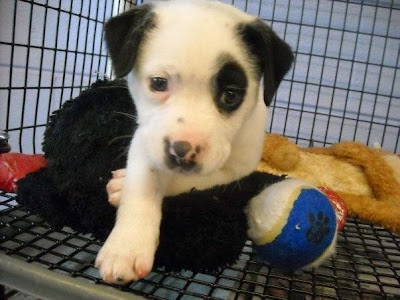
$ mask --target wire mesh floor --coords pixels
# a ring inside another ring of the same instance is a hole
[[[333,299],[400,299],[400,237],[378,227],[365,224],[351,218],[338,238],[337,255],[315,270],[308,272],[297,272],[293,274],[286,274],[257,261],[253,254],[250,241],[246,244],[237,263],[216,273],[203,274],[184,271],[177,273],[165,273],[160,270],[154,271],[143,280],[122,287],[114,286],[118,289],[151,298],[162,299],[271,299],[310,299],[314,298]],[[78,234],[67,228],[60,230],[53,229],[37,216],[17,205],[14,195],[0,192],[0,251],[8,255],[78,279],[105,286],[93,264],[101,243],[86,235]]]

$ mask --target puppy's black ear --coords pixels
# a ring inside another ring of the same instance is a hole
[[[271,103],[274,95],[281,81],[290,68],[294,58],[293,53],[289,45],[277,36],[275,32],[262,21],[258,19],[250,23],[239,25],[239,33],[246,46],[249,53],[254,58],[256,63],[264,77],[264,102],[268,107]]]
[[[112,61],[114,70],[117,78],[125,77],[132,69],[136,60],[140,44],[142,43],[147,32],[151,29],[155,27],[155,14],[152,9],[152,5],[142,5],[130,10],[110,19],[105,25],[104,29],[105,35],[105,39]]]

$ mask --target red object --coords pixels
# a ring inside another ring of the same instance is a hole
[[[333,206],[336,213],[338,229],[339,231],[342,230],[345,224],[347,217],[348,211],[347,213],[347,208],[344,202],[340,196],[337,193],[330,189],[325,187],[318,187],[327,197]]]
[[[4,154],[0,154],[0,190],[7,192],[16,192],[16,182],[20,179],[24,177],[29,173],[34,172],[42,168],[47,166],[47,162],[42,154],[31,155],[16,153],[6,153]]]

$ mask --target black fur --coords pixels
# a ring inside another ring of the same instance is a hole
[[[155,14],[152,10],[152,5],[146,4],[147,5],[138,6],[111,19],[105,24],[104,33],[105,31],[105,40],[112,60],[115,73],[118,79],[127,75],[133,68],[137,58],[140,46],[149,30],[155,28]]]
[[[134,120],[125,113],[135,115],[135,107],[123,80],[115,81],[99,81],[72,101],[66,102],[61,110],[54,113],[45,133],[44,150],[49,164],[47,168],[31,174],[18,182],[18,202],[37,213],[52,225],[57,227],[68,226],[81,233],[90,233],[98,239],[105,240],[114,225],[116,210],[108,204],[105,186],[111,176],[111,171],[126,166],[126,150],[136,126]],[[193,191],[174,197],[164,198],[160,241],[155,260],[155,266],[177,271],[184,269],[196,271],[215,270],[228,264],[234,263],[239,256],[246,240],[247,222],[244,209],[250,198],[258,194],[266,186],[283,179],[269,174],[257,172],[230,184],[203,191]],[[139,227],[131,230],[141,230]]]
[[[212,80],[212,88],[214,95],[214,101],[219,111],[226,114],[230,114],[239,108],[242,103],[245,96],[248,83],[247,77],[245,72],[239,63],[238,63],[231,58],[224,62],[220,68],[218,72]],[[237,94],[237,101],[230,103],[227,98],[229,92]]]
[[[251,23],[241,24],[238,27],[238,32],[255,62],[256,68],[258,68],[258,72],[264,76],[264,101],[267,106],[270,105],[281,81],[290,68],[294,58],[292,51],[287,43],[282,40],[261,20],[257,19]]]

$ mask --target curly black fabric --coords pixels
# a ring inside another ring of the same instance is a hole
[[[124,80],[99,80],[73,100],[67,101],[61,109],[53,113],[45,133],[43,147],[49,167],[30,174],[18,182],[18,202],[39,214],[53,226],[60,228],[66,225],[81,233],[90,233],[95,237],[104,241],[114,225],[116,209],[108,204],[105,186],[111,176],[111,171],[125,166],[127,148],[136,127],[135,119],[136,111]],[[212,271],[233,263],[239,256],[246,240],[247,223],[244,211],[248,201],[268,185],[282,180],[283,178],[264,173],[254,173],[230,184],[202,191],[195,190],[181,195],[164,199],[160,243],[156,254],[155,265],[169,271],[177,271],[184,269],[195,271]]]

